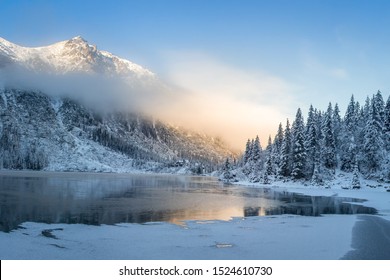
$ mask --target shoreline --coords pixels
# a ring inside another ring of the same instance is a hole
[[[58,260],[71,259],[187,259],[292,259],[322,259],[340,259],[360,246],[360,242],[356,247],[356,233],[363,232],[354,230],[365,215],[355,215],[325,214],[318,217],[284,214],[279,215],[244,217],[234,217],[228,221],[216,220],[199,221],[193,220],[185,221],[184,227],[166,222],[157,222],[140,224],[132,223],[123,223],[95,226],[80,224],[72,224],[23,222],[18,228],[7,233],[0,231],[0,259],[54,259]],[[374,189],[365,187],[359,190],[346,190],[341,188],[329,188],[303,185],[298,182],[274,182],[270,185],[256,184],[241,181],[234,184],[251,188],[271,188],[276,191],[300,193],[315,196],[336,196],[363,199],[359,204],[375,208],[379,213],[373,216],[390,222],[390,194],[379,187]],[[45,176],[50,173],[59,176],[76,176],[80,178],[85,175],[110,177],[117,176],[124,178],[128,176],[187,176],[189,175],[155,173],[147,174],[100,173],[35,171],[8,171],[0,170],[0,176],[14,176],[18,174],[22,176]],[[370,257],[375,259],[376,255]]]

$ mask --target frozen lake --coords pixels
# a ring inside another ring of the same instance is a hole
[[[27,222],[98,225],[104,224],[162,222],[181,224],[185,221],[216,220],[229,220],[234,217],[263,216],[285,214],[293,214],[307,216],[318,216],[322,214],[375,214],[377,210],[358,204],[364,200],[329,196],[312,196],[292,193],[284,191],[275,191],[265,188],[253,188],[234,185],[226,185],[211,177],[200,177],[165,175],[155,175],[72,173],[27,172],[3,172],[0,176],[0,230],[6,232],[16,229],[20,224]]]

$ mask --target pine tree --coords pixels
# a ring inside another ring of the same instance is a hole
[[[348,105],[346,113],[344,118],[344,122],[346,127],[349,131],[353,131],[355,127],[356,123],[356,118],[357,112],[355,103],[354,99],[354,95],[352,95],[350,101],[349,105]]]
[[[253,152],[254,140],[252,139],[251,141],[249,138],[246,144],[246,150],[244,156],[244,162],[243,173],[248,176],[249,176],[252,171],[253,157]]]
[[[272,160],[274,167],[273,166],[274,172],[277,175],[281,174],[280,173],[280,169],[279,171],[280,165],[281,154],[283,141],[284,136],[283,135],[283,130],[282,125],[280,122],[279,125],[277,133],[276,133],[272,147],[272,151],[271,156],[272,154]]]
[[[311,177],[314,171],[315,162],[319,156],[319,142],[316,122],[317,116],[317,112],[313,110],[315,109],[311,106],[309,112],[308,121],[306,127],[305,143],[306,151],[306,157],[307,155],[306,162],[306,175],[309,179]]]
[[[381,93],[379,89],[375,95],[374,95],[373,99],[372,103],[373,102],[376,108],[376,114],[375,118],[377,122],[378,127],[381,129],[383,129],[384,119],[384,114],[385,116],[384,110],[385,108],[383,98]]]
[[[342,123],[340,115],[340,110],[338,104],[336,103],[334,108],[333,115],[333,119],[334,135],[336,150],[338,153],[340,149],[340,141],[341,127]]]
[[[282,146],[280,164],[280,174],[283,176],[287,177],[291,175],[291,132],[290,127],[289,120],[287,120],[286,127],[284,133],[283,141]]]
[[[332,118],[333,112],[331,103],[329,103],[327,111],[324,116],[324,120],[322,128],[323,140],[322,149],[322,153],[323,165],[327,168],[333,171],[335,170],[337,164],[336,161],[336,150],[334,132],[333,122]]]
[[[263,179],[263,183],[265,184],[269,184],[270,182],[270,177],[272,174],[273,173],[272,168],[272,163],[271,156],[268,156],[266,161],[264,170]]]
[[[275,136],[274,141],[275,150],[280,153],[282,147],[284,135],[283,130],[282,124],[280,122],[279,125],[277,133]]]
[[[262,167],[262,163],[261,159],[262,149],[259,138],[257,135],[253,143],[252,153],[251,168],[251,178],[250,178],[252,182],[257,182],[260,180]]]
[[[379,171],[380,166],[384,157],[383,154],[383,147],[384,147],[382,135],[383,131],[382,109],[384,116],[384,111],[382,105],[380,91],[373,98],[370,104],[370,109],[366,125],[364,132],[364,161],[367,172],[374,173]]]
[[[271,172],[270,174],[273,174],[275,169],[273,159],[273,146],[271,138],[271,136],[269,136],[267,146],[265,152],[264,154],[263,152],[263,158],[265,158],[267,162],[268,158],[270,160],[270,164]]]
[[[266,149],[266,154],[269,155],[271,154],[272,150],[272,141],[271,136],[269,136]]]
[[[355,161],[353,172],[352,182],[351,184],[353,189],[360,189],[361,187],[359,176],[358,164],[356,158]]]
[[[342,171],[350,172],[353,170],[355,157],[357,154],[358,146],[362,143],[363,135],[363,128],[365,127],[366,119],[364,115],[364,107],[360,107],[359,103],[354,101],[353,94],[351,100],[348,106],[342,125],[342,131],[340,131],[340,149],[339,147],[340,167]],[[369,102],[368,98],[366,101],[366,107]]]
[[[316,160],[314,164],[313,173],[313,174],[311,178],[311,184],[314,185],[322,185],[323,183],[319,169],[319,165],[320,165],[318,160]]]
[[[356,147],[355,142],[355,138],[353,134],[347,130],[344,130],[341,137],[342,139],[340,149],[340,169],[343,171],[349,172],[353,170],[353,160],[356,155],[355,149]],[[354,150],[353,154],[350,152]]]
[[[257,135],[254,142],[253,146],[252,157],[254,162],[257,163],[259,162],[261,158],[261,154],[262,150],[259,138],[259,136]]]
[[[231,166],[230,163],[229,158],[226,158],[226,159],[223,169],[223,181],[227,183],[229,183],[232,178],[231,170]]]
[[[384,142],[387,152],[390,152],[390,95],[387,100],[386,105],[384,111],[384,121],[383,130]]]
[[[306,162],[306,153],[304,145],[304,123],[302,115],[300,108],[297,111],[296,117],[292,127],[292,167],[291,176],[295,179],[299,179],[304,177],[304,170]]]
[[[3,126],[0,141],[0,148],[2,152],[0,159],[2,163],[3,168],[12,169],[21,169],[25,168],[24,155],[22,155],[20,141],[21,143],[21,134],[17,126],[13,123],[9,123]]]
[[[316,113],[313,106],[311,105],[310,104],[308,115],[306,126],[305,137],[306,135],[306,140],[307,142],[307,137],[309,134],[310,127],[314,125],[315,123]]]
[[[249,159],[250,161],[251,155],[251,143],[250,139],[248,139],[246,145],[246,147],[244,155],[244,164],[248,163]]]

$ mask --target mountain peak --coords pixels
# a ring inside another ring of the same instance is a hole
[[[70,40],[80,40],[86,42],[88,42],[81,36],[79,35],[74,37]]]
[[[80,36],[76,36],[68,40],[56,43],[48,46],[42,47],[31,48],[19,46],[0,37],[0,68],[12,62],[24,66],[28,69],[38,71],[50,69],[50,71],[61,73],[75,72],[102,73],[111,76],[118,75],[125,78],[127,77],[132,78],[136,77],[140,78],[144,77],[149,78],[154,77],[154,74],[141,66],[116,56],[108,52],[98,50],[96,45],[89,44],[87,40]]]
[[[92,47],[93,46],[89,45],[88,41],[84,39],[84,38],[80,36],[77,36],[65,41],[65,46],[82,46],[84,48]],[[96,52],[96,45],[94,48]]]
[[[81,36],[78,36],[74,37],[68,40],[67,42],[70,42],[78,44],[87,45],[88,45],[88,41]]]

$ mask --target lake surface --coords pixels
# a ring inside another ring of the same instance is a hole
[[[318,216],[322,214],[376,214],[376,209],[356,204],[364,201],[350,198],[310,196],[262,188],[253,188],[234,185],[226,185],[211,177],[200,177],[165,175],[148,175],[73,173],[27,172],[8,172],[2,171],[0,175],[0,230],[7,232],[18,227],[22,223],[27,221],[49,223],[79,223],[92,225],[126,223],[166,222],[181,224],[188,220],[228,220],[234,217],[292,214],[312,216]]]

